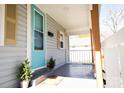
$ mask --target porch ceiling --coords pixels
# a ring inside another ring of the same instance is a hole
[[[72,34],[78,34],[89,33],[90,23],[89,6],[91,5],[77,4],[37,4],[38,7],[44,12],[48,14],[59,23],[66,29],[67,33],[71,35]]]

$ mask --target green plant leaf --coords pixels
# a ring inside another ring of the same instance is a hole
[[[21,80],[27,80],[31,79],[32,73],[31,75],[31,70],[30,61],[29,63],[28,59],[27,59],[24,61],[25,62],[20,65],[18,78]]]

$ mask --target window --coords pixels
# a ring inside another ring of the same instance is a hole
[[[43,37],[43,16],[36,11],[35,12],[35,22],[34,35],[34,49],[37,50],[43,50],[43,40],[44,42]]]
[[[5,5],[5,44],[15,44],[16,42],[16,21],[17,17],[16,14],[17,16],[16,12],[17,10],[16,9],[16,5],[14,4],[9,4]]]
[[[61,32],[60,35],[60,48],[64,48],[64,36]]]
[[[58,30],[57,37],[57,44],[58,48],[63,49],[64,47],[64,33],[63,32],[59,32]]]

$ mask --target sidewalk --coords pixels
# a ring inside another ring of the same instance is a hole
[[[49,78],[44,81],[35,87],[38,88],[97,88],[96,84],[96,80],[94,79],[86,79],[76,78],[64,77],[58,76],[57,78],[53,79]]]

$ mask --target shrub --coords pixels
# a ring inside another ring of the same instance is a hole
[[[32,75],[31,74],[31,68],[30,63],[27,58],[24,63],[22,63],[19,69],[19,76],[18,74],[19,79],[23,81],[24,80],[30,80]]]
[[[55,62],[56,60],[52,58],[54,57],[52,57],[48,60],[47,65],[47,66],[49,69],[53,69],[55,66]]]

